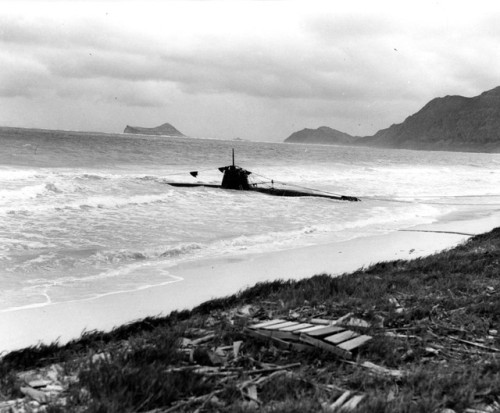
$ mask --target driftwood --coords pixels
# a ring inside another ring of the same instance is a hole
[[[50,399],[48,394],[42,391],[34,389],[30,387],[21,387],[20,390],[23,394],[40,403],[43,404],[47,403]]]
[[[367,361],[360,363],[358,363],[346,360],[343,360],[343,362],[349,364],[362,367],[369,370],[374,373],[378,375],[394,377],[399,379],[405,376],[407,373],[401,370],[389,369],[385,367],[377,365],[371,362]]]
[[[494,347],[486,346],[482,344],[466,340],[458,338],[451,336],[447,336],[452,340],[457,341],[462,343],[480,348],[484,350],[495,352],[500,352],[500,349]]]
[[[260,374],[279,371],[281,370],[285,370],[301,366],[301,363],[292,363],[292,364],[281,366],[272,367],[258,370],[248,370],[243,372],[243,374],[249,375]]]

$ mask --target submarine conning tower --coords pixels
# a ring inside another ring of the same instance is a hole
[[[222,188],[229,189],[246,190],[251,189],[248,180],[248,176],[251,172],[248,171],[236,166],[232,165],[225,168],[224,173],[221,185]]]
[[[227,189],[246,190],[250,189],[250,185],[248,180],[248,176],[252,173],[244,169],[235,165],[234,158],[234,148],[232,154],[232,165],[221,168],[219,169],[224,173],[221,185],[222,188]]]

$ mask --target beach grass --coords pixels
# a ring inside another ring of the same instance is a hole
[[[298,281],[281,280],[261,283],[231,296],[209,301],[190,311],[174,312],[166,317],[152,317],[117,328],[107,333],[92,331],[66,344],[41,345],[9,353],[0,360],[0,397],[5,400],[23,396],[19,391],[20,373],[29,370],[39,370],[55,364],[64,365],[65,375],[74,377],[64,394],[64,407],[56,400],[48,405],[49,411],[132,412],[203,411],[262,411],[277,412],[336,411],[330,407],[346,391],[364,396],[354,412],[437,412],[447,408],[458,412],[481,406],[500,406],[500,227],[452,249],[416,260],[383,262],[336,278],[325,274]],[[318,317],[336,319],[350,313],[370,323],[366,332],[374,338],[359,350],[354,361],[348,362],[320,349],[305,353],[277,348],[273,345],[245,335],[243,325],[248,319],[236,316],[236,308],[251,308],[249,320],[277,317]],[[195,372],[192,366],[219,366],[212,349],[231,345],[239,341],[243,342],[241,356],[231,364],[233,371],[216,374]],[[294,366],[258,383],[258,400],[254,400],[247,383],[256,369],[283,365]],[[183,340],[196,338],[211,333],[209,346],[196,347],[190,352],[183,351]],[[364,360],[402,374],[396,375],[375,374],[361,365]]]

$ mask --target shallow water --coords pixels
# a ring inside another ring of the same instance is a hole
[[[487,214],[500,208],[500,155],[486,154],[385,150],[346,147],[207,140],[199,139],[0,129],[0,304],[0,311],[55,302],[76,300],[178,281],[167,270],[178,262],[216,256],[236,256],[243,253],[276,250],[373,235],[433,221],[448,213]],[[254,182],[275,181],[340,194],[358,196],[363,202],[353,203],[311,197],[283,198],[251,193],[204,188],[174,188],[168,182],[193,182],[220,183],[222,175],[216,168],[231,163],[231,147],[236,150],[236,163],[254,172],[251,176]],[[200,171],[196,180],[188,171]]]

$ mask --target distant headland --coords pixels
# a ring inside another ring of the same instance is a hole
[[[486,152],[500,152],[500,86],[478,96],[469,98],[461,96],[447,96],[431,100],[421,110],[405,119],[402,123],[393,125],[376,133],[372,136],[361,137],[353,136],[325,126],[315,129],[304,129],[289,136],[285,141],[291,143],[309,143],[375,147],[401,149]]]
[[[124,133],[133,134],[158,135],[178,136],[181,137],[186,136],[169,123],[165,123],[159,126],[151,128],[132,126],[127,125],[124,130]]]

